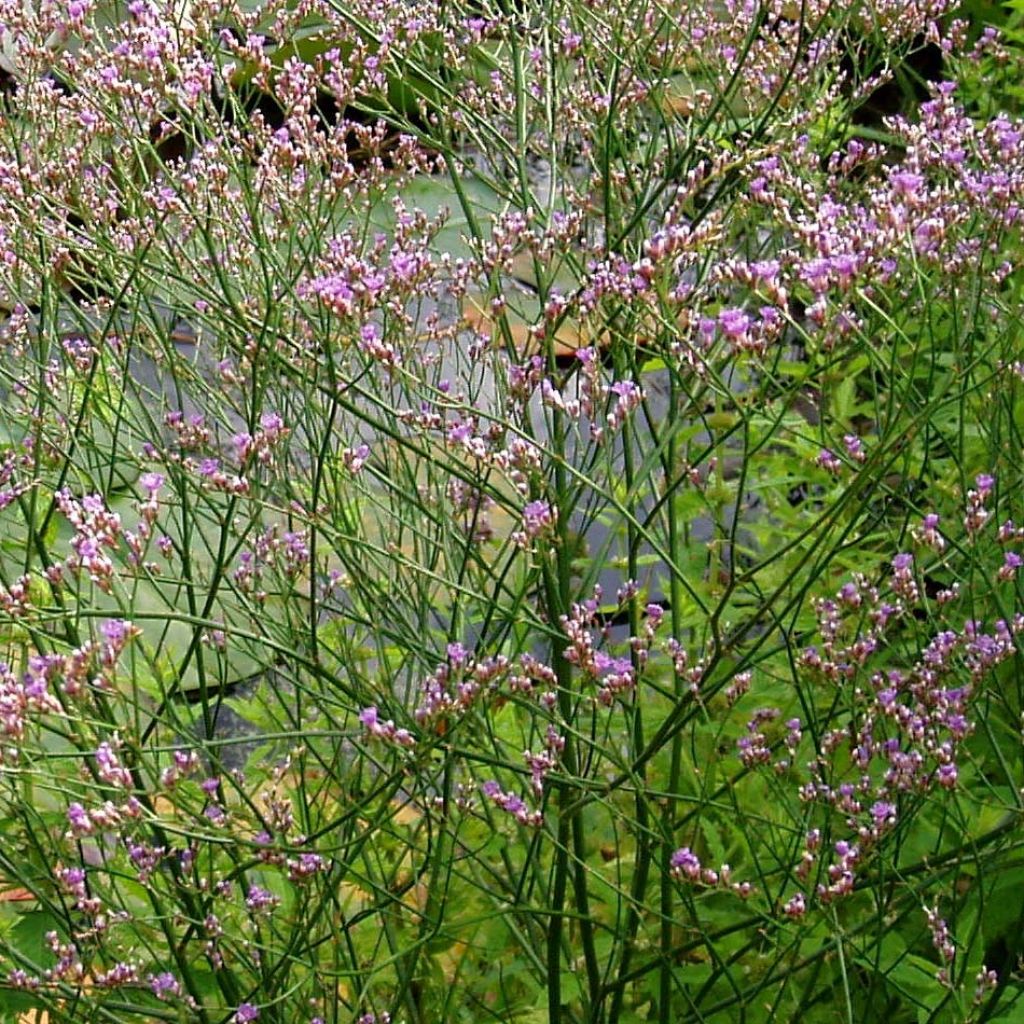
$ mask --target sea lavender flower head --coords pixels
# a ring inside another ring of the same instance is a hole
[[[139,485],[146,495],[147,499],[153,500],[166,481],[163,474],[156,472],[148,472],[141,475],[139,479]]]
[[[557,522],[557,511],[545,499],[537,499],[526,504],[523,509],[522,529],[513,534],[514,541],[521,546],[526,546],[531,541],[539,538],[551,531]]]
[[[902,169],[891,173],[890,181],[896,194],[904,198],[914,200],[924,183],[923,175]]]
[[[823,447],[814,461],[822,468],[833,474],[838,474],[842,468],[842,461],[829,449]]]
[[[1013,551],[1006,551],[1004,554],[1004,562],[998,571],[997,577],[1002,581],[1007,581],[1011,580],[1015,577],[1017,572],[1024,564],[1024,559],[1017,553]]]
[[[853,460],[859,463],[865,462],[867,458],[867,454],[864,450],[863,442],[860,437],[850,434],[846,434],[843,438],[844,446],[849,457]]]
[[[181,992],[181,985],[171,972],[163,972],[157,975],[151,975],[149,981],[151,989],[158,999],[164,1000],[178,996]]]
[[[870,810],[871,815],[877,826],[890,825],[895,823],[897,814],[895,805],[886,801],[876,801],[872,806]]]
[[[701,867],[701,862],[688,846],[675,850],[670,859],[670,872],[674,877],[695,880],[700,877]]]

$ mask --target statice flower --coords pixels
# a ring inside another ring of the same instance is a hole
[[[701,863],[698,857],[693,853],[688,846],[675,850],[670,859],[670,870],[674,877],[681,879],[695,880],[699,879],[701,871]]]
[[[121,520],[119,515],[108,511],[101,496],[95,494],[86,496],[78,501],[66,488],[56,495],[57,505],[73,526],[75,533],[70,544],[73,553],[65,562],[66,568],[76,574],[83,573],[102,591],[109,593],[112,589],[114,565],[107,552],[117,547],[121,531]]]
[[[159,492],[164,485],[166,479],[163,473],[156,472],[148,472],[142,474],[139,478],[139,485],[145,494],[147,500],[151,500],[156,497]]]
[[[156,997],[162,1001],[180,996],[182,991],[180,983],[171,972],[161,972],[160,974],[148,976],[150,987]]]
[[[843,436],[843,441],[847,454],[854,462],[863,463],[867,460],[867,455],[861,438],[856,435],[848,434]]]
[[[794,920],[798,920],[806,915],[807,905],[805,897],[803,893],[796,893],[787,901],[782,910],[786,916]]]
[[[245,900],[246,908],[255,913],[269,913],[280,901],[269,891],[253,883],[249,888]]]
[[[967,506],[964,521],[964,527],[969,535],[975,535],[984,527],[991,515],[991,511],[985,507],[985,502],[992,492],[994,485],[994,478],[987,474],[979,474],[976,479],[976,488],[967,491]]]
[[[502,810],[512,816],[519,824],[538,829],[543,823],[543,813],[539,810],[531,810],[522,799],[514,794],[505,792],[497,781],[491,780],[481,785],[481,792]]]
[[[892,570],[892,583],[893,591],[911,603],[916,603],[919,596],[918,588],[914,577],[913,568],[914,562],[913,555],[908,553],[900,553],[894,557],[891,564]]]
[[[838,474],[842,468],[842,462],[831,450],[826,448],[821,450],[814,461],[822,468],[834,474]]]
[[[94,983],[98,989],[113,989],[128,985],[138,985],[140,978],[139,964],[131,962],[119,962],[108,970],[98,973],[94,978]]]
[[[130,772],[122,766],[118,757],[110,743],[102,742],[95,753],[95,758],[99,777],[110,785],[120,788],[130,788],[132,784],[132,778]]]
[[[296,882],[303,882],[315,875],[327,870],[328,864],[320,854],[305,851],[296,858],[289,858],[286,862],[289,880]]]
[[[521,547],[527,547],[532,542],[549,535],[553,530],[557,521],[557,511],[545,499],[538,499],[527,504],[523,509],[522,529],[513,533],[512,538],[514,543]]]
[[[941,984],[948,985],[950,981],[949,969],[956,956],[956,947],[949,930],[947,922],[939,916],[937,907],[924,907],[928,928],[931,934],[932,944],[939,956],[942,965],[936,973],[936,978]]]
[[[80,803],[74,802],[68,807],[67,816],[72,834],[77,837],[83,837],[91,834],[94,830],[92,821],[85,809]]]
[[[343,463],[348,471],[354,475],[360,472],[370,457],[370,447],[365,444],[361,444],[355,447],[348,447],[343,449],[341,454]]]
[[[1015,578],[1017,572],[1024,564],[1024,560],[1018,553],[1011,551],[1004,552],[1004,560],[1003,564],[999,569],[997,574],[999,581],[1009,581]]]
[[[940,554],[945,548],[945,541],[939,530],[940,516],[934,513],[925,515],[920,525],[913,530],[913,535],[919,543],[926,545]]]
[[[359,719],[366,731],[367,737],[387,741],[402,747],[411,747],[415,745],[415,741],[409,731],[403,728],[396,727],[392,719],[382,721],[379,717],[377,706],[370,706],[365,708],[360,712]]]
[[[646,397],[643,391],[634,381],[623,380],[615,382],[608,386],[608,394],[614,397],[614,405],[606,417],[606,423],[608,430],[614,432],[620,429],[632,412],[640,406]]]

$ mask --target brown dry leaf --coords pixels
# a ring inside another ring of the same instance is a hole
[[[30,901],[36,898],[34,894],[25,888],[17,887],[0,891],[0,902],[15,902]]]
[[[400,804],[396,801],[393,805],[395,809],[392,815],[392,819],[396,822],[403,825],[409,825],[418,822],[422,816],[421,812],[408,801],[404,803]]]
[[[167,797],[161,794],[159,794],[152,798],[152,805],[155,812],[162,817],[166,817],[171,818],[177,816],[177,809],[175,803]]]
[[[660,102],[663,113],[673,116],[686,117],[691,117],[696,109],[696,102],[694,96],[684,95],[665,95]]]
[[[462,940],[456,940],[451,947],[435,956],[435,961],[449,983],[453,983],[457,977],[459,967],[463,958],[468,954],[470,947],[468,943]]]
[[[504,332],[489,312],[483,309],[471,298],[467,297],[463,302],[462,315],[464,323],[484,338],[504,338]],[[571,358],[579,349],[586,347],[590,342],[586,331],[580,329],[565,321],[556,331],[554,338],[554,354],[557,359]],[[523,358],[537,353],[540,349],[539,341],[527,324],[515,321],[510,314],[508,327],[516,352]]]
[[[348,912],[358,912],[372,903],[372,894],[366,890],[352,883],[342,882],[339,886],[339,891],[342,909]]]
[[[661,98],[660,105],[663,112],[667,115],[674,115],[684,117],[691,117],[701,104],[711,97],[703,90],[699,89],[688,75],[680,73],[671,76],[666,82],[665,91]]]
[[[429,886],[423,882],[417,882],[406,891],[401,898],[401,905],[417,914],[422,914],[426,909],[429,898]]]
[[[30,1009],[19,1014],[17,1018],[17,1024],[49,1024],[49,1015],[47,1010]],[[80,989],[79,994],[92,988],[93,984],[93,980],[90,975],[85,975],[79,982]],[[60,1004],[63,1009],[64,1004],[63,1002]]]

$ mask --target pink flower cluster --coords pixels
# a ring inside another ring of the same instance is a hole
[[[83,573],[103,592],[108,593],[112,590],[115,566],[108,552],[117,548],[122,530],[120,515],[109,511],[100,495],[88,495],[79,500],[73,497],[68,489],[64,489],[56,495],[56,504],[74,528],[75,534],[70,544],[73,553],[65,562],[65,567],[76,575]],[[52,579],[59,579],[58,573],[50,573]]]

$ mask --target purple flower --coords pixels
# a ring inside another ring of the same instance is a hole
[[[246,1002],[239,1006],[233,1018],[234,1024],[249,1024],[259,1018],[259,1009],[250,1003]]]
[[[834,474],[838,474],[842,468],[842,464],[839,458],[829,449],[823,448],[819,453],[815,461],[822,468]]]
[[[460,666],[467,660],[468,653],[464,645],[458,642],[452,642],[447,647],[447,654],[449,659],[454,666]]]
[[[235,457],[240,462],[246,461],[252,449],[254,439],[251,434],[245,432],[241,432],[234,435],[232,439],[232,443],[235,448]]]
[[[91,834],[93,830],[93,825],[89,815],[80,803],[75,802],[70,805],[67,812],[67,816],[72,832],[75,836],[81,836]]]
[[[151,989],[158,999],[162,1000],[180,995],[181,987],[174,975],[169,972],[163,972],[157,975],[151,975],[149,979]]]
[[[894,804],[884,801],[877,801],[872,806],[870,810],[872,816],[877,826],[890,825],[895,823],[897,812]]]
[[[718,321],[722,328],[724,334],[732,340],[737,340],[745,338],[752,324],[750,316],[741,309],[733,308],[727,308],[720,311]]]
[[[108,742],[102,742],[94,754],[100,778],[112,785],[126,788],[131,786],[132,780],[129,772],[121,766],[118,757]]]
[[[354,448],[345,448],[342,453],[342,460],[347,470],[353,474],[359,472],[366,462],[370,455],[370,447],[364,443]]]
[[[907,171],[899,171],[892,174],[890,180],[895,194],[908,198],[914,198],[924,182],[922,175]]]
[[[86,875],[84,869],[77,867],[74,867],[63,870],[62,879],[71,889],[81,885],[85,880]]]
[[[527,504],[523,510],[523,540],[535,539],[552,528],[557,520],[557,513],[548,502],[542,499],[538,499]]]
[[[903,573],[909,570],[913,563],[913,558],[912,554],[906,553],[900,553],[895,556],[892,561],[892,567],[895,573]]]
[[[998,571],[997,576],[1002,581],[1012,580],[1024,562],[1020,555],[1012,551],[1007,551],[1004,555],[1004,562]]]
[[[391,254],[391,269],[394,277],[403,282],[407,282],[413,278],[419,269],[419,260],[412,254],[399,250],[393,250]]]
[[[277,436],[284,430],[284,421],[278,412],[266,412],[261,415],[260,421],[261,429],[267,434]]]
[[[301,853],[297,860],[291,858],[287,861],[289,881],[297,882],[302,881],[321,871],[326,870],[326,863],[319,854],[308,852]]]
[[[147,499],[152,500],[163,485],[165,481],[165,477],[161,474],[157,472],[148,472],[143,474],[139,479],[139,483],[142,490],[146,493]]]
[[[843,437],[844,446],[849,457],[857,462],[862,463],[866,460],[867,456],[864,450],[862,441],[857,435],[848,434]]]
[[[673,853],[670,860],[670,873],[677,878],[686,878],[690,880],[695,880],[699,878],[701,869],[701,862],[689,847],[683,847]]]
[[[807,910],[805,896],[801,893],[797,893],[787,901],[783,908],[783,912],[792,919],[798,919],[804,916]]]
[[[249,888],[245,901],[246,906],[252,911],[261,911],[273,907],[277,902],[277,898],[269,891],[253,883]]]

